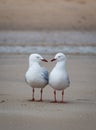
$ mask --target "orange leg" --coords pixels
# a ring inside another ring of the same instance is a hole
[[[64,103],[64,90],[62,90],[62,103]]]
[[[42,99],[43,89],[41,87],[40,93],[41,93],[40,97],[40,101],[42,101]]]
[[[54,90],[54,102],[57,102],[56,97],[56,90]]]
[[[35,89],[33,87],[32,92],[32,101],[35,101],[34,96]]]

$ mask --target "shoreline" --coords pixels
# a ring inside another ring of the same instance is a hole
[[[38,53],[45,54],[43,53],[49,54],[56,53],[61,51],[66,54],[87,54],[92,55],[90,54],[96,55],[96,31],[89,32],[83,31],[23,31],[0,31],[0,54],[5,54],[3,53],[12,54],[25,54],[34,53]]]
[[[96,55],[96,46],[69,46],[61,45],[63,46],[58,45],[60,46],[0,46],[0,54],[23,54],[21,55],[25,54],[38,53],[43,54],[47,54],[45,55],[50,54],[55,54],[59,52],[61,52],[65,54],[75,55],[79,54],[77,55]]]
[[[52,46],[56,45],[56,46],[60,45],[75,46],[96,46],[96,31],[91,31],[93,32],[89,31],[90,32],[84,31],[0,31],[0,46],[19,46],[17,45],[25,46],[31,46],[29,45],[36,46],[41,46],[39,45],[46,46],[50,46],[48,45]]]

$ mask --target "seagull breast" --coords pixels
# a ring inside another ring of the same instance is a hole
[[[49,81],[50,87],[51,85],[54,89],[61,90],[66,88],[69,87],[70,83],[69,77],[67,72],[65,68],[61,62],[59,64],[58,62],[51,72],[49,77]]]
[[[41,88],[46,87],[44,86],[48,84],[48,71],[44,69],[41,67],[37,67],[31,66],[33,67],[30,67],[26,73],[25,78],[27,82],[31,87],[36,88]]]

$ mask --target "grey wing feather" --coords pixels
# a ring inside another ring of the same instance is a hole
[[[47,68],[42,68],[42,75],[44,79],[44,81],[45,79],[48,85],[49,79],[49,75],[47,70],[45,69]]]
[[[68,84],[69,85],[70,85],[70,81],[69,76],[67,76]]]

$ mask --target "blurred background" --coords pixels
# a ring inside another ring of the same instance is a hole
[[[32,53],[36,52],[41,53],[55,53],[59,51],[61,51],[65,53],[83,53],[83,54],[87,53],[96,54],[96,0],[0,0],[0,53]]]

